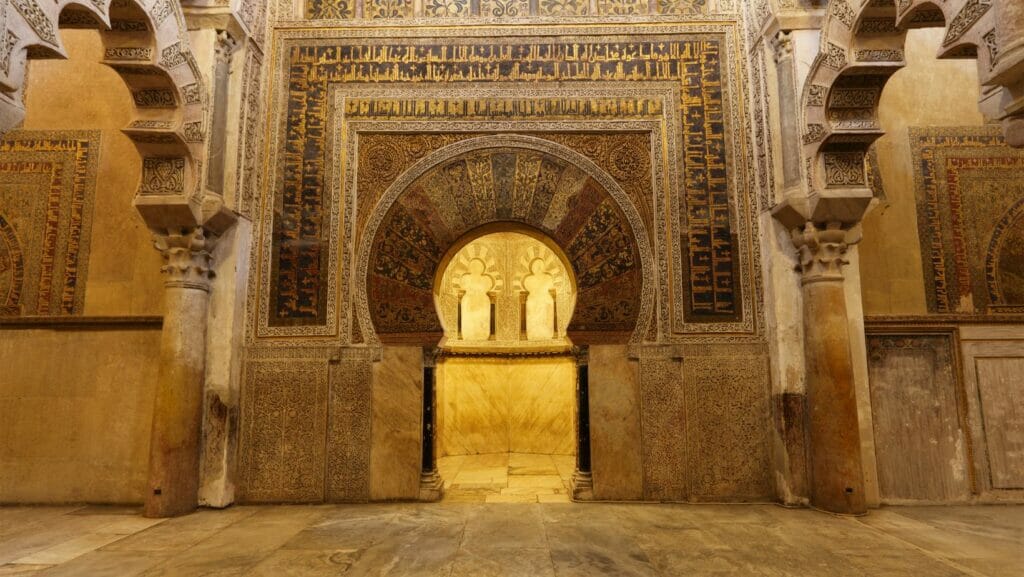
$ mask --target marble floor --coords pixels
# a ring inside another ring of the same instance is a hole
[[[804,509],[793,510],[770,505],[667,505],[544,503],[525,504],[457,503],[288,506],[238,506],[223,510],[206,510],[171,520],[143,520],[136,509],[104,507],[0,507],[0,575],[99,577],[298,576],[408,576],[483,577],[504,575],[533,577],[604,576],[847,576],[1007,577],[1024,575],[1024,506],[965,506],[884,508],[862,518],[842,518]]]
[[[444,502],[509,503],[570,503],[570,483],[575,464],[575,457],[570,455],[548,455],[513,453],[456,456],[448,456],[438,459],[438,471],[444,482],[445,489]]]

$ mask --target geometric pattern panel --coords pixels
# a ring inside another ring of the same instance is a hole
[[[8,133],[0,142],[0,316],[49,316],[82,314],[85,294],[100,135],[98,131],[21,131]]]
[[[1013,149],[1005,144],[998,127],[926,128],[910,128],[910,136],[914,159],[918,223],[928,308],[930,312],[983,314],[1024,312],[1024,151]]]
[[[239,469],[239,499],[244,502],[318,502],[324,500],[325,460],[328,398],[328,364],[326,360],[310,359],[251,360],[246,367],[247,376],[243,393]]]
[[[269,264],[270,301],[264,316],[269,327],[314,327],[328,324],[332,265],[332,215],[335,211],[326,183],[337,162],[327,156],[332,87],[350,85],[442,86],[451,93],[460,85],[480,87],[490,83],[568,86],[575,82],[591,84],[647,81],[678,90],[678,125],[668,129],[679,135],[680,157],[668,160],[680,178],[669,198],[672,206],[679,206],[679,226],[674,232],[678,247],[661,249],[681,256],[673,268],[681,280],[680,300],[685,300],[685,322],[715,323],[736,322],[742,315],[737,225],[729,189],[730,167],[722,61],[726,52],[724,39],[715,33],[683,36],[662,35],[651,39],[631,37],[609,39],[592,37],[500,38],[481,40],[470,38],[341,40],[335,39],[298,41],[284,49],[284,71],[288,92],[282,127],[282,152],[278,158]],[[621,155],[622,166],[628,169],[635,156]],[[410,302],[410,306],[434,307],[426,300]],[[623,326],[618,322],[608,324],[609,329]],[[368,211],[356,211],[361,219]]]
[[[769,402],[768,358],[739,348],[734,356],[724,356],[729,352],[715,350],[709,355],[696,355],[683,358],[683,377],[686,394],[686,414],[685,425],[693,498],[697,500],[736,499],[762,499],[773,494],[773,483],[770,475]]]

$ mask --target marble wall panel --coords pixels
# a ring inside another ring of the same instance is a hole
[[[643,498],[643,472],[641,452],[636,449],[641,443],[639,372],[637,362],[629,359],[625,345],[594,345],[589,348],[589,369],[591,457],[595,498],[599,500],[638,500]]]
[[[568,455],[574,454],[576,441],[575,406],[576,365],[574,360],[564,358],[547,361],[516,362],[510,365],[507,380],[510,390],[509,431],[509,448],[511,452],[545,454]]]
[[[962,427],[958,397],[958,377],[954,359],[952,335],[918,334],[893,335],[877,334],[868,337],[869,377],[880,494],[883,500],[916,500],[939,501],[967,499],[971,490],[966,434]]]
[[[158,366],[152,360],[159,356],[161,327],[157,324],[140,328],[109,328],[100,330],[0,329],[0,359],[4,359],[0,391],[0,502],[63,503],[69,502],[140,503],[146,494],[150,430]]]
[[[530,359],[486,358],[448,358],[437,364],[438,456],[514,452],[569,455],[575,453],[575,360],[568,358]]]
[[[369,495],[371,500],[393,500],[414,499],[418,498],[422,456],[423,354],[420,347],[384,347],[381,361],[372,366],[372,416],[370,462],[370,488]]]

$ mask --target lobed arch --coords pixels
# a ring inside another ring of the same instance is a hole
[[[0,135],[17,127],[24,117],[23,93],[28,60],[67,57],[59,32],[59,28],[94,28],[100,31],[104,47],[103,63],[117,72],[131,91],[135,107],[135,118],[122,130],[132,141],[142,157],[143,173],[134,204],[151,228],[165,228],[173,223],[198,223],[211,207],[204,208],[203,177],[201,167],[206,151],[207,129],[207,93],[205,81],[190,47],[187,27],[180,2],[173,0],[12,0],[0,14]]]
[[[939,58],[976,58],[983,83],[998,65],[996,26],[998,0],[951,0],[944,2],[929,0],[831,0],[824,18],[819,52],[812,64],[801,98],[803,125],[802,143],[808,189],[813,192],[834,189],[867,189],[868,179],[864,161],[869,148],[883,133],[878,117],[878,108],[882,90],[893,74],[905,66],[904,49],[906,31],[911,28],[942,27],[946,32],[939,53]],[[1014,142],[1008,137],[1010,144],[1024,146],[1024,141]]]
[[[639,342],[653,319],[655,264],[645,227],[637,209],[613,179],[583,155],[552,141],[530,136],[506,134],[477,137],[455,143],[424,157],[395,180],[374,208],[358,244],[353,289],[356,321],[366,343],[376,345],[386,342],[418,342],[432,347],[443,333],[435,311],[433,289],[444,259],[482,231],[505,227],[534,231],[535,238],[556,243],[556,253],[565,252],[578,287],[576,310],[569,332],[574,343],[603,342]],[[489,154],[532,156],[555,165],[581,170],[588,175],[588,183],[572,193],[540,195],[530,211],[503,213],[500,201],[486,210],[466,205],[475,216],[450,227],[444,224],[443,207],[429,201],[421,185],[443,170],[469,158],[479,159]],[[581,240],[581,230],[590,225],[606,227],[593,234],[604,243],[599,247],[620,246],[623,257],[613,268],[589,267],[593,262],[586,254],[589,236]],[[383,252],[404,241],[392,232],[404,225],[403,233],[424,243],[414,258],[395,263],[394,254]],[[618,316],[602,325],[602,314],[621,312]],[[400,269],[404,262],[420,266],[422,270]],[[401,325],[409,328],[397,334],[392,328]],[[401,303],[403,310],[396,311],[391,303]],[[595,268],[605,271],[606,275],[594,274]],[[389,314],[400,315],[391,323]]]

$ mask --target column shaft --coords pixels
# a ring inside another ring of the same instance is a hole
[[[151,436],[148,491],[145,502],[145,515],[151,517],[168,517],[190,512],[196,508],[198,499],[200,446],[202,421],[203,388],[205,380],[206,332],[210,271],[209,243],[202,228],[196,227],[157,235],[156,246],[163,253],[167,263],[162,270],[166,276],[165,309],[161,340],[161,348]]]

